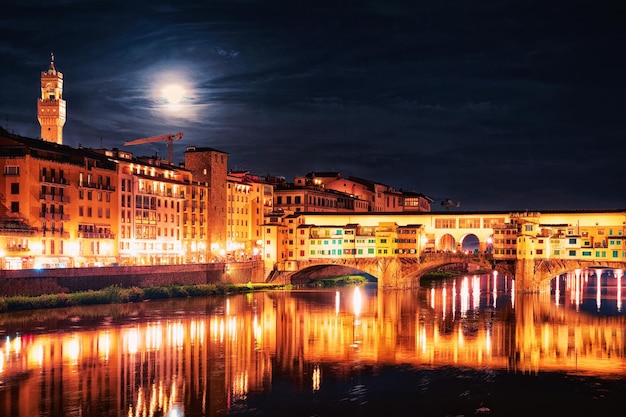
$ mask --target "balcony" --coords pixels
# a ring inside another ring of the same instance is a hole
[[[44,212],[40,212],[39,214],[39,218],[47,220],[51,220],[62,221],[60,220],[66,221],[70,220],[70,218],[69,214],[55,213]]]
[[[107,233],[89,232],[80,231],[78,232],[78,236],[79,238],[88,239],[115,239],[115,234],[111,233]]]
[[[68,196],[55,195],[47,193],[40,193],[39,195],[39,199],[48,202],[50,202],[69,203],[70,200]]]
[[[5,246],[5,252],[8,253],[19,253],[28,252],[30,249],[29,250],[28,246],[16,245]]]
[[[42,175],[41,180],[42,183],[46,183],[58,185],[69,185],[69,181],[68,180],[64,178],[60,178],[49,176],[43,176]]]
[[[80,182],[79,180],[78,187],[98,190],[111,191],[111,192],[115,191],[115,187],[113,185],[100,183],[81,181]]]
[[[34,236],[36,230],[34,229],[29,229],[9,228],[0,228],[0,236]]]
[[[38,237],[57,237],[66,239],[69,238],[69,232],[65,231],[47,229],[43,229],[40,233],[37,234]]]

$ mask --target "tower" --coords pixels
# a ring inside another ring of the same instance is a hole
[[[62,130],[66,120],[66,102],[62,99],[63,85],[63,74],[56,70],[54,63],[54,55],[51,53],[51,60],[49,70],[41,73],[41,97],[38,101],[38,120],[41,126],[41,138],[46,141],[62,144]]]

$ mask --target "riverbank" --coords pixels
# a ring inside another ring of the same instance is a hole
[[[156,286],[144,288],[135,287],[125,288],[113,286],[98,290],[92,290],[69,293],[48,294],[37,296],[22,296],[0,297],[0,313],[7,312],[79,306],[110,304],[119,304],[140,302],[163,299],[235,294],[267,290],[291,289],[290,285],[284,285],[257,283],[248,283],[246,284],[213,284]]]

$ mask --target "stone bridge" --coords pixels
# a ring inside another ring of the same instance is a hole
[[[427,272],[445,267],[463,270],[494,269],[493,261],[489,256],[477,254],[437,253],[433,254],[426,254],[419,259],[415,258],[364,258],[342,259],[322,259],[316,258],[298,261],[288,261],[284,263],[283,269],[271,274],[268,280],[274,282],[303,284],[313,280],[352,274],[367,274],[377,279],[379,289],[390,288],[399,289],[419,286],[419,278]]]
[[[626,263],[613,261],[589,261],[577,259],[566,260],[562,259],[524,259],[516,261],[514,274],[516,281],[516,289],[522,292],[541,293],[550,291],[550,281],[561,274],[579,269],[592,268],[626,269]]]
[[[523,293],[542,293],[550,291],[550,281],[561,274],[579,269],[596,268],[626,269],[626,263],[622,262],[551,259],[529,259],[502,261],[494,259],[488,254],[433,253],[435,254],[425,254],[419,258],[375,258],[329,259],[316,258],[298,261],[286,261],[280,269],[269,276],[268,281],[290,284],[303,284],[313,280],[352,274],[367,274],[377,279],[379,288],[399,289],[419,286],[420,277],[428,272],[442,268],[451,268],[467,271],[482,269],[497,270],[502,273],[513,276],[516,282],[516,291]]]

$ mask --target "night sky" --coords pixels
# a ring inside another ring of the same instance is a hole
[[[32,138],[41,136],[36,116],[41,71],[47,71],[53,51],[57,69],[63,72],[68,113],[63,143],[72,146],[123,148],[135,154],[168,156],[166,142],[124,148],[124,141],[182,131],[184,138],[174,143],[176,162],[182,162],[184,149],[190,145],[211,147],[229,153],[229,168],[264,175],[284,176],[288,181],[312,171],[336,171],[434,197],[433,209],[443,210],[439,203],[447,198],[461,203],[460,210],[625,209],[626,101],[626,3],[622,0],[490,0],[275,1],[271,0],[175,1],[18,0],[3,4],[0,14],[0,124],[11,132]],[[161,91],[169,84],[172,92],[166,99]]]

